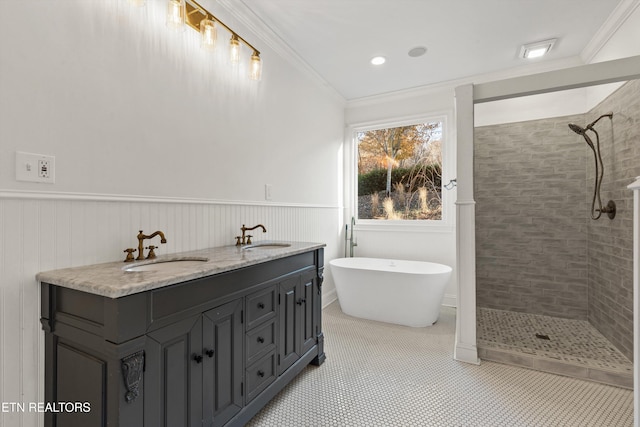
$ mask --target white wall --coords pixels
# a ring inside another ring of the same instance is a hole
[[[588,112],[619,88],[624,83],[612,83],[608,84],[547,93],[476,104],[474,110],[474,123],[475,127],[507,123],[511,123],[581,114]]]
[[[0,188],[31,190],[186,197],[231,200],[264,200],[264,183],[272,183],[274,202],[341,204],[333,190],[338,178],[335,152],[341,144],[342,103],[283,60],[240,27],[235,29],[258,46],[264,59],[264,79],[258,83],[247,80],[245,66],[233,74],[223,55],[227,36],[221,32],[217,59],[209,61],[198,45],[196,32],[190,29],[178,34],[170,32],[164,25],[164,2],[148,2],[146,16],[137,16],[124,0],[65,1],[61,2],[2,2],[2,53],[0,113],[2,117],[1,140]],[[51,187],[14,182],[14,150],[56,155],[56,185]],[[309,175],[314,164],[322,165],[323,179],[289,179]],[[251,51],[244,49],[243,60],[247,61]],[[25,21],[14,16],[29,17]]]
[[[18,2],[0,1],[0,402],[34,402],[43,400],[43,335],[39,325],[39,289],[34,277],[38,271],[122,259],[124,248],[134,246],[137,230],[164,230],[169,241],[160,254],[231,244],[241,225],[263,223],[269,232],[257,238],[327,242],[325,261],[341,255],[342,198],[337,188],[342,185],[343,100],[276,52],[212,0],[202,4],[258,48],[264,61],[263,80],[257,84],[246,79],[246,64],[237,73],[201,54],[191,28],[180,34],[169,33],[164,23],[164,2],[150,0],[144,10],[131,10],[125,0],[68,0],[52,2],[25,0]],[[15,181],[15,150],[56,156],[56,184],[50,185]],[[0,413],[0,426],[38,426],[42,421],[35,414]],[[324,292],[330,299],[334,293],[330,272],[326,271]],[[264,201],[264,184],[273,184],[273,201]],[[222,43],[229,37],[219,34]]]
[[[577,114],[581,114],[586,111],[587,95],[587,88],[579,88],[560,92],[556,92],[509,99],[479,104],[474,105],[474,123],[476,127],[533,120]]]

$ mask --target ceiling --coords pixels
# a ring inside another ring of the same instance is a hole
[[[553,38],[558,39],[551,52],[543,58],[529,61],[555,61],[578,57],[622,0],[240,0],[267,26],[275,33],[330,85],[347,100],[355,99],[524,66],[528,61],[518,57],[521,45]],[[411,58],[407,51],[418,46],[427,47],[426,55]],[[372,66],[369,59],[378,55],[386,56],[387,62],[380,66]]]

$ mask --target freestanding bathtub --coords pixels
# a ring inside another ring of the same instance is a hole
[[[442,264],[427,262],[356,257],[335,259],[329,262],[341,308],[344,313],[355,317],[415,327],[431,326],[438,319],[446,285],[452,273],[452,268]]]

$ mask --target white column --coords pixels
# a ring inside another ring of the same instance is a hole
[[[634,191],[634,198],[633,253],[633,295],[634,303],[633,308],[634,330],[634,427],[640,427],[640,395],[639,391],[640,383],[640,371],[639,367],[640,361],[640,177],[637,177],[635,182],[629,185],[628,188]]]
[[[455,88],[456,125],[457,143],[457,168],[456,233],[457,239],[456,258],[458,286],[457,293],[458,303],[456,321],[456,339],[454,353],[454,359],[468,363],[479,364],[477,352],[476,329],[476,279],[475,256],[475,203],[473,195],[473,136],[474,131],[473,102],[473,85],[469,84]]]

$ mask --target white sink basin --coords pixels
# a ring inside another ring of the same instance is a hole
[[[242,248],[243,250],[264,249],[278,249],[288,247],[292,246],[290,245],[292,244],[284,243],[276,243],[270,242],[268,243],[259,243],[246,246]]]
[[[129,272],[154,271],[161,271],[182,270],[200,266],[209,259],[204,258],[198,258],[196,259],[185,259],[161,261],[138,265],[126,266],[122,269]]]

